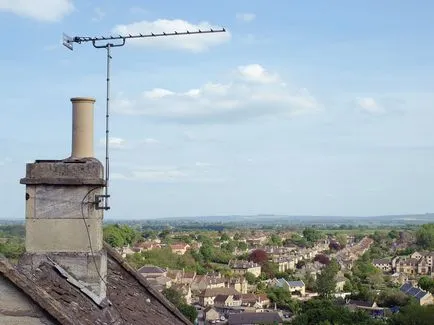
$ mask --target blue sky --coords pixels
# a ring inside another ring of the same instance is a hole
[[[18,180],[25,175],[25,163],[38,159],[61,159],[69,156],[71,136],[71,97],[91,96],[96,98],[96,155],[103,161],[105,78],[105,53],[87,44],[76,45],[72,53],[61,45],[62,32],[75,36],[107,35],[111,33],[143,33],[225,26],[229,33],[136,41],[113,50],[112,72],[111,167],[111,209],[106,216],[110,218],[140,218],[263,213],[321,215],[368,215],[433,212],[434,154],[433,120],[434,48],[431,41],[434,29],[432,1],[338,1],[285,1],[223,0],[213,3],[206,1],[112,1],[69,0],[17,1],[0,0],[0,79],[2,91],[2,115],[0,122],[0,200],[4,218],[24,218],[24,187]]]

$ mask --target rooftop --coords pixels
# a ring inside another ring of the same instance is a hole
[[[69,325],[83,325],[106,324],[118,325],[129,324],[133,325],[146,323],[155,325],[178,324],[191,324],[166,298],[150,286],[148,281],[122,260],[121,256],[110,247],[105,245],[108,254],[107,295],[107,301],[98,304],[87,294],[63,273],[47,258],[41,263],[39,269],[32,271],[12,266],[5,258],[0,258],[0,274],[9,280],[15,286],[21,290],[38,306],[60,324]]]

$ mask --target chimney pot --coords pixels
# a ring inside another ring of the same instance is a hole
[[[71,158],[81,159],[82,158],[94,158],[94,108],[95,99],[87,97],[77,97],[71,98],[72,106],[72,147]]]

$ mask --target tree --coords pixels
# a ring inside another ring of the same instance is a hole
[[[213,246],[207,243],[205,244],[204,244],[200,247],[199,251],[203,257],[203,258],[205,262],[209,262],[213,256],[214,252],[214,250]]]
[[[392,316],[388,323],[391,325],[432,325],[434,317],[434,305],[428,306],[421,306],[415,303],[404,307],[400,309],[400,312]]]
[[[230,254],[232,254],[234,251],[236,247],[236,243],[233,241],[229,241],[221,245],[221,249]]]
[[[339,244],[341,249],[345,248],[345,247],[347,243],[348,238],[346,234],[340,233],[336,235],[336,240]]]
[[[434,223],[429,223],[431,224],[425,224],[420,227],[416,234],[416,243],[422,248],[428,250],[434,250]]]
[[[261,269],[261,273],[262,275],[266,275],[267,278],[274,278],[278,272],[278,265],[275,263],[268,261],[264,263],[263,262]]]
[[[198,315],[197,311],[194,307],[187,304],[185,298],[179,292],[172,288],[165,288],[162,293],[169,301],[179,309],[182,314],[188,318],[191,322],[195,321]]]
[[[388,234],[388,237],[392,239],[398,239],[399,237],[399,232],[396,230],[395,229],[391,230]]]
[[[248,249],[248,245],[244,242],[241,242],[241,241],[237,243],[237,248],[242,251],[244,251]]]
[[[418,286],[424,290],[432,292],[434,292],[434,279],[431,278],[427,276],[424,276],[420,278],[418,282]]]
[[[377,299],[377,301],[378,305],[384,307],[403,306],[407,305],[409,302],[409,296],[408,296],[402,292],[396,289],[390,289],[386,290],[382,290]]]
[[[252,251],[248,257],[248,261],[251,261],[259,264],[262,265],[268,262],[268,256],[267,252],[261,249],[256,249]]]
[[[324,235],[319,231],[315,229],[311,228],[305,228],[303,231],[303,235],[305,239],[309,242],[314,243],[318,241],[323,238],[324,238]]]
[[[18,260],[19,258],[25,251],[24,243],[22,239],[18,238],[10,238],[4,243],[0,243],[0,254],[4,255],[7,258],[13,260]]]
[[[312,299],[304,303],[299,314],[291,323],[293,325],[303,325],[318,324],[327,325],[331,324],[336,325],[341,324],[364,325],[385,324],[380,321],[375,320],[370,317],[368,313],[361,311],[352,312],[347,308],[336,304],[332,301],[327,299]]]
[[[249,284],[253,284],[257,283],[257,277],[253,274],[251,272],[247,272],[245,275],[245,278]]]
[[[178,306],[184,303],[186,303],[185,299],[181,294],[181,293],[176,290],[172,288],[165,288],[162,293],[173,305]]]
[[[111,225],[104,227],[103,232],[104,240],[113,247],[122,247],[126,245],[132,245],[136,243],[142,237],[140,232],[133,228],[126,225],[121,225],[115,224],[117,225]]]
[[[298,303],[297,301],[292,299],[291,297],[291,293],[289,291],[279,287],[272,287],[267,289],[267,295],[271,302],[276,304],[277,307],[280,308],[284,309],[289,310],[295,313],[298,309]]]
[[[282,241],[281,237],[277,236],[279,235],[273,234],[272,234],[270,238],[270,239],[269,243],[274,246],[282,246]]]
[[[330,258],[326,255],[322,254],[318,254],[314,257],[314,261],[318,261],[320,263],[324,265],[328,265],[330,262]]]
[[[187,304],[181,304],[178,308],[182,314],[188,318],[193,324],[198,316],[198,312],[195,307]]]
[[[221,238],[220,236],[220,240],[224,242],[225,241],[229,241],[230,239],[230,238],[226,233],[222,233]]]
[[[321,273],[317,276],[316,285],[316,290],[321,297],[323,297],[328,298],[334,291],[335,293],[336,285],[336,277],[338,270],[334,263],[330,262],[326,267],[322,269]]]

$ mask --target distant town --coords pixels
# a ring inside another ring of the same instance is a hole
[[[322,324],[318,313],[328,320],[338,317],[331,324],[343,324],[357,316],[367,324],[404,324],[409,318],[433,316],[434,270],[434,224],[393,226],[367,224],[355,226],[348,224],[333,225],[285,226],[268,227],[267,225],[237,228],[232,223],[201,223],[183,221],[182,226],[175,227],[166,221],[149,228],[148,221],[130,221],[125,223],[109,222],[104,228],[104,239],[157,290],[165,296],[188,318],[197,324]],[[12,260],[18,259],[23,250],[23,227],[12,222],[4,222],[0,229],[0,252]]]

